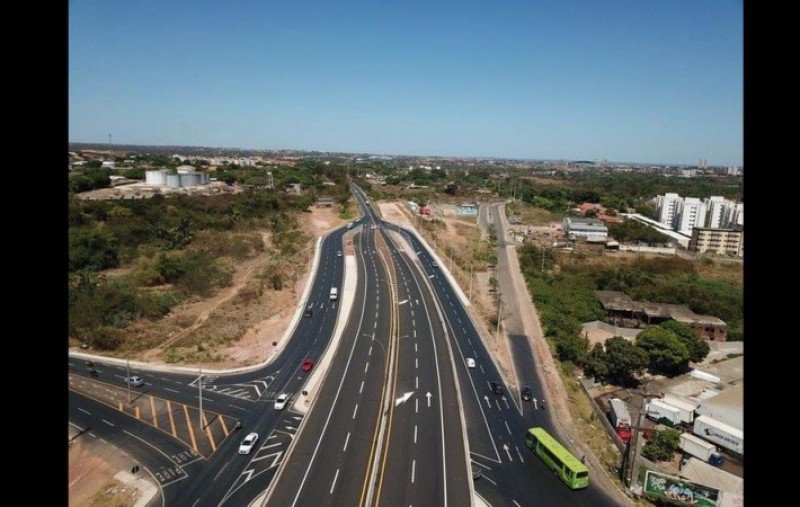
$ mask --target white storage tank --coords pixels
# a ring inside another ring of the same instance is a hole
[[[147,185],[158,186],[162,186],[166,185],[166,179],[167,171],[162,169],[163,170],[149,170],[145,172],[145,181]]]
[[[178,188],[181,186],[180,177],[182,175],[174,174],[167,174],[166,177],[166,185],[171,188]]]
[[[181,187],[196,186],[200,185],[201,181],[200,174],[192,172],[194,173],[183,173],[179,175],[181,182]]]

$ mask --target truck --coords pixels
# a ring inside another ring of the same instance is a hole
[[[708,462],[712,455],[716,453],[716,447],[711,443],[701,439],[690,433],[682,433],[679,438],[679,446],[682,451],[695,457],[700,459],[705,462]]]
[[[621,425],[631,426],[632,422],[630,414],[624,401],[618,398],[613,398],[609,400],[609,418],[613,427],[616,429]]]
[[[731,426],[706,416],[699,416],[695,418],[692,432],[696,435],[704,439],[714,443],[735,453],[743,456],[743,431]]]
[[[669,426],[674,426],[680,424],[681,420],[680,409],[677,408],[665,403],[659,399],[655,399],[646,404],[645,411],[647,417],[657,422],[663,423]]]
[[[338,288],[336,287],[331,287],[330,291],[330,295],[329,297],[331,301],[334,301],[338,299]]]
[[[623,443],[627,444],[630,440],[632,432],[631,431],[632,422],[630,414],[624,401],[617,398],[612,398],[609,402],[609,418],[613,427]]]
[[[689,401],[669,394],[665,394],[661,401],[675,408],[679,409],[681,423],[687,425],[687,426],[692,424],[694,420],[694,414],[699,403],[694,403]]]

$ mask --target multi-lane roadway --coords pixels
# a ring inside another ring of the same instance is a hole
[[[319,246],[314,279],[283,351],[268,364],[230,373],[196,372],[131,368],[145,379],[145,386],[129,389],[121,381],[130,373],[125,363],[95,360],[99,377],[91,378],[82,358],[70,356],[70,423],[84,439],[96,439],[129,455],[160,488],[161,495],[152,504],[177,505],[291,505],[439,505],[468,506],[475,494],[494,506],[555,505],[614,505],[594,484],[584,491],[570,491],[523,444],[525,430],[532,425],[554,430],[548,412],[539,406],[544,396],[529,347],[512,350],[517,377],[532,388],[536,402],[523,402],[513,384],[497,395],[489,389],[490,381],[506,385],[464,306],[467,301],[416,234],[381,220],[358,187],[353,193],[364,215],[353,231],[343,227],[326,236]],[[304,359],[320,360],[328,350],[323,383],[313,395],[310,413],[274,409],[275,396],[288,392],[292,401],[304,399],[309,373],[301,370]],[[329,299],[330,287],[343,288],[345,261],[351,254],[355,260],[355,291],[341,296],[354,298],[350,315],[339,314],[340,302]],[[251,455],[237,453],[242,437],[253,430],[261,436]],[[338,319],[347,319],[335,350],[328,348]],[[344,234],[351,235],[353,248],[342,256]],[[475,367],[468,367],[466,358],[474,359]],[[480,470],[480,478],[473,479],[473,470]],[[301,315],[306,307],[312,310],[307,317]]]

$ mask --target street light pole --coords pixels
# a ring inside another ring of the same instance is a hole
[[[473,275],[473,264],[471,259],[470,261],[469,284],[469,300],[472,301],[472,285],[473,279],[472,281]]]
[[[497,319],[496,334],[496,344],[499,348],[499,342],[500,338],[499,335],[500,327],[501,305],[502,305],[501,292],[497,291],[498,297],[498,305],[497,303],[498,309]]]
[[[203,427],[203,417],[202,396],[202,379],[203,377],[202,372],[202,368],[199,368],[198,388],[199,396],[199,427],[202,431]]]
[[[541,271],[543,274],[544,270],[545,260],[545,254],[546,252],[543,246],[542,251],[542,260]]]

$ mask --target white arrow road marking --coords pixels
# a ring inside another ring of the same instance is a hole
[[[537,400],[536,398],[533,398],[532,401],[534,405],[534,409],[536,410],[538,409],[538,405]]]
[[[504,444],[503,447],[504,450],[507,454],[508,458],[510,462],[513,462],[513,459],[511,455],[509,450],[509,446],[506,444]]]
[[[502,398],[506,405],[507,409],[510,408],[508,401],[504,395]]]
[[[487,403],[488,407],[491,408],[491,402],[490,404],[489,399],[487,395],[485,395],[484,398]]]
[[[427,398],[428,406],[430,409],[431,403],[431,398],[432,394],[429,392],[427,392],[426,396]]]
[[[413,390],[412,392],[407,392],[401,397],[396,399],[395,406],[400,406],[398,405],[405,402],[414,394]]]
[[[399,305],[402,305],[408,302],[409,301],[407,298],[406,300],[401,301],[397,304]]]

